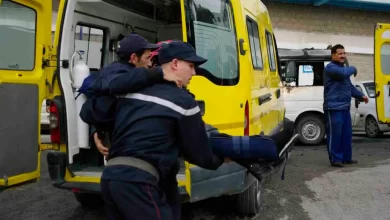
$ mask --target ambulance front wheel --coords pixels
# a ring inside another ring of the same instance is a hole
[[[93,209],[102,207],[104,204],[103,199],[102,199],[100,194],[96,193],[82,193],[74,192],[74,195],[76,199],[82,207],[82,208]]]
[[[261,210],[261,207],[263,199],[263,189],[261,183],[260,184],[257,180],[249,187],[243,192],[241,194],[237,195],[237,211],[242,214],[247,215],[253,216],[259,214]]]

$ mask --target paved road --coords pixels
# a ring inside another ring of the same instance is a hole
[[[324,146],[312,147],[297,146],[289,162],[286,172],[286,178],[283,182],[277,174],[272,180],[264,185],[265,191],[265,200],[262,214],[253,219],[260,220],[280,220],[295,219],[299,220],[318,219],[344,219],[348,220],[373,219],[390,220],[390,147],[389,143],[390,138],[372,139],[361,137],[354,137],[354,156],[361,163],[342,168],[333,168],[329,166],[327,159],[327,153]],[[100,210],[83,210],[74,199],[71,193],[51,187],[45,161],[42,161],[42,176],[38,182],[27,184],[0,192],[0,220],[20,220],[25,219],[38,220],[73,220],[104,219],[104,212]],[[235,215],[227,210],[224,204],[218,204],[213,200],[185,206],[184,210],[188,211],[188,218],[194,220],[223,220],[246,219]]]

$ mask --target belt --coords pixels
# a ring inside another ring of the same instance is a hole
[[[159,181],[159,175],[157,169],[151,164],[143,160],[133,157],[114,157],[116,158],[109,159],[107,162],[106,166],[120,165],[124,165],[134,167],[142,170],[147,172],[152,175]]]

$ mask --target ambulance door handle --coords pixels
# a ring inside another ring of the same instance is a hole
[[[268,94],[262,95],[258,98],[259,104],[260,105],[261,105],[272,100],[272,96],[269,92]]]
[[[276,98],[279,99],[281,95],[281,93],[280,89],[277,89],[276,92]]]

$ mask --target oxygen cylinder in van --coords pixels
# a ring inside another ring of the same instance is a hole
[[[87,124],[79,117],[80,111],[87,98],[84,94],[77,92],[82,85],[84,79],[90,75],[90,70],[82,56],[84,53],[84,51],[76,51],[72,57],[72,63],[74,58],[77,53],[79,55],[79,59],[75,62],[74,67],[71,63],[71,73],[73,80],[74,95],[76,104],[77,120],[77,128],[78,144],[79,148],[89,148],[89,125]]]

